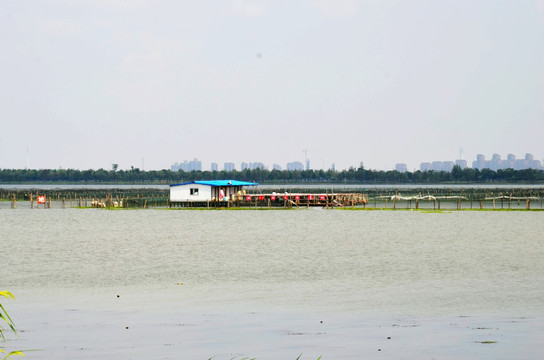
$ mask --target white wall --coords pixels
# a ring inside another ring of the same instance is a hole
[[[207,201],[212,199],[211,191],[212,187],[208,185],[196,184],[185,184],[187,185],[171,186],[170,189],[170,201],[177,202],[202,201]],[[190,189],[198,189],[198,195],[191,195]]]

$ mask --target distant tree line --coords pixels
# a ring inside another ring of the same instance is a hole
[[[544,182],[544,171],[535,169],[517,170],[510,169],[493,171],[489,169],[480,170],[469,168],[462,169],[456,165],[451,172],[437,171],[429,171],[399,172],[395,170],[386,171],[378,170],[369,170],[362,167],[340,171],[328,170],[298,170],[294,171],[280,170],[247,169],[240,171],[195,171],[187,172],[181,171],[159,170],[142,171],[136,167],[129,170],[118,170],[114,168],[110,170],[100,169],[96,170],[52,169],[29,170],[21,169],[0,169],[0,183],[40,183],[44,182],[61,183],[111,183],[144,184],[167,184],[200,180],[209,180],[228,179],[250,181],[261,183],[372,183],[380,184],[387,183],[536,183]]]

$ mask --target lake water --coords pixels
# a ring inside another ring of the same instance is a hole
[[[479,212],[423,213],[415,211],[352,211],[316,209],[286,210],[168,210],[34,209],[0,209],[0,243],[3,257],[0,272],[0,290],[11,290],[18,300],[2,300],[20,331],[18,339],[10,335],[6,349],[37,349],[27,353],[27,359],[145,359],[224,359],[252,357],[259,359],[315,359],[348,359],[371,358],[398,359],[537,359],[544,350],[544,212]]]

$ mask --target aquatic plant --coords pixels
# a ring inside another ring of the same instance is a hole
[[[0,302],[0,319],[4,321],[15,334],[16,332],[15,327],[13,322],[9,315],[2,304]],[[14,301],[15,297],[8,291],[0,291],[0,296],[2,296],[8,299],[13,299]],[[5,342],[4,330],[5,332],[4,328],[0,326],[0,336]]]
[[[0,318],[9,328],[14,334],[17,334],[13,320],[10,317],[4,306],[0,302]],[[0,359],[5,360],[12,359],[12,356],[17,355],[24,356],[23,352],[19,351],[12,351],[8,353],[2,348],[0,348],[0,354],[1,354],[7,354]],[[0,291],[0,295],[8,299],[16,300],[15,299],[14,295],[8,291]],[[0,324],[0,338],[2,341],[6,341],[5,333],[6,329]]]

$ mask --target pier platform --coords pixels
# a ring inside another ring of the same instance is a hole
[[[222,200],[215,200],[192,202],[176,202],[170,201],[169,206],[172,207],[282,207],[286,208],[299,207],[336,207],[364,205],[368,202],[366,196],[360,193],[266,193],[261,194],[246,194],[233,196]]]

